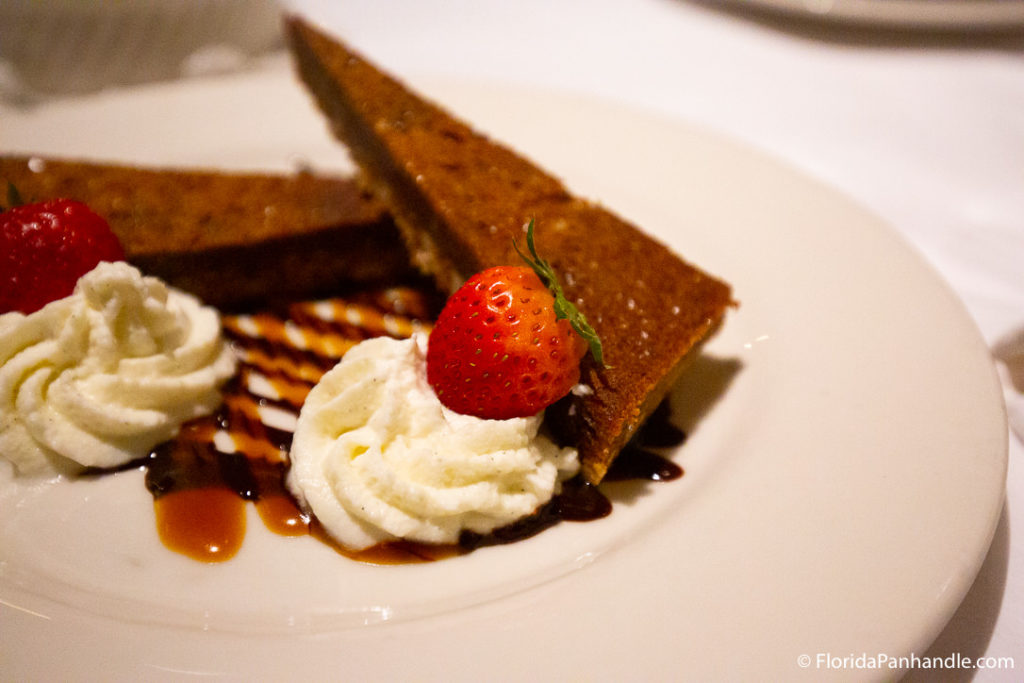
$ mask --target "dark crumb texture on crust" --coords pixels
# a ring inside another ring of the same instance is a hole
[[[410,276],[409,259],[388,213],[351,180],[303,172],[287,175],[175,169],[140,168],[124,165],[23,156],[1,156],[0,181],[13,184],[26,203],[62,197],[81,200],[106,219],[124,247],[128,260],[144,271],[196,295],[208,303],[227,306],[274,297],[304,297],[330,292],[348,283],[374,282]]]
[[[597,204],[572,196],[561,182],[511,150],[485,137],[432,103],[420,98],[355,52],[298,18],[289,18],[286,30],[300,76],[311,90],[338,138],[348,147],[369,188],[393,214],[415,264],[435,278],[442,289],[451,292],[470,275],[489,266],[520,263],[512,239],[523,242],[525,222],[536,219],[538,251],[559,271],[567,297],[576,302],[603,340],[607,367],[597,367],[589,357],[583,364],[581,382],[592,390],[563,400],[551,422],[579,447],[586,479],[599,482],[616,455],[668,391],[698,347],[719,324],[732,301],[730,286],[683,261],[660,243]]]

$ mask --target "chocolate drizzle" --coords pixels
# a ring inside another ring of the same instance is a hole
[[[680,478],[683,474],[682,468],[671,461],[651,451],[631,445],[628,445],[615,460],[605,476],[605,481],[645,480],[654,481],[669,481]]]
[[[158,447],[146,460],[146,487],[153,495],[160,537],[169,548],[204,562],[229,560],[239,549],[245,535],[245,502],[252,501],[268,529],[282,535],[312,535],[332,545],[340,554],[362,561],[383,564],[432,561],[471,551],[482,546],[510,543],[527,538],[561,522],[595,520],[612,513],[612,502],[596,487],[578,477],[563,483],[562,491],[533,515],[484,535],[464,531],[457,545],[438,546],[401,541],[380,544],[364,551],[351,552],[333,543],[317,522],[302,513],[283,485],[292,436],[291,427],[308,392],[357,340],[384,334],[405,338],[417,329],[429,330],[429,323],[406,314],[429,316],[432,312],[429,295],[418,290],[393,288],[361,295],[358,299],[292,304],[283,315],[266,314],[225,316],[224,326],[242,364],[238,378],[224,389],[225,402],[218,414],[186,423],[177,438]],[[685,436],[668,422],[667,405],[655,413],[608,473],[608,480],[636,479],[667,481],[683,475],[680,467],[643,447],[662,447],[680,444]]]

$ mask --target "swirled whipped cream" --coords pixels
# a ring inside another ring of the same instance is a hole
[[[236,362],[233,352],[221,337],[218,313],[188,294],[169,287],[154,277],[145,277],[128,263],[102,263],[80,278],[73,293],[28,315],[16,312],[0,315],[0,454],[10,460],[21,474],[72,473],[83,466],[114,467],[146,455],[155,445],[174,436],[184,421],[215,411],[221,400],[218,387],[234,373]]]
[[[311,391],[301,411],[294,436],[287,485],[300,504],[317,519],[334,539],[353,551],[398,538],[430,543],[456,543],[463,528],[483,534],[533,513],[557,492],[561,481],[574,475],[579,467],[576,449],[560,448],[538,432],[543,415],[505,420],[486,420],[453,412],[440,404],[426,378],[425,360],[427,336],[419,333],[410,339],[375,338],[357,344]]]

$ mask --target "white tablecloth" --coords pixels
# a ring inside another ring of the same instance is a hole
[[[603,97],[691,121],[744,141],[844,192],[883,217],[949,281],[992,346],[1024,327],[1024,28],[995,35],[975,32],[942,35],[755,15],[685,0],[438,0],[422,4],[397,0],[290,0],[287,5],[312,17],[397,74],[440,75],[545,87]],[[1006,506],[993,544],[975,584],[951,622],[926,655],[1014,657],[1016,669],[978,672],[976,681],[1019,680],[1024,673],[1024,535],[1011,533],[1024,527],[1024,442],[1011,434]],[[807,4],[825,10],[833,3],[811,2]]]

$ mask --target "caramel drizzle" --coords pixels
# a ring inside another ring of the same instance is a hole
[[[584,521],[609,515],[612,505],[597,488],[578,479],[566,483],[562,493],[529,517],[487,535],[464,533],[459,545],[437,546],[404,541],[386,542],[360,552],[351,552],[334,543],[316,522],[303,514],[283,486],[295,423],[308,392],[358,341],[375,336],[407,337],[418,331],[429,332],[431,324],[403,313],[430,315],[428,296],[414,289],[394,288],[359,295],[359,300],[336,299],[291,304],[285,318],[267,312],[225,316],[222,323],[241,364],[237,378],[224,389],[224,404],[216,415],[192,421],[183,427],[177,438],[158,447],[147,461],[146,487],[154,494],[158,531],[167,547],[201,561],[218,562],[232,558],[245,538],[245,501],[254,502],[264,524],[275,533],[286,535],[314,535],[351,559],[380,564],[432,561],[471,551],[478,546],[512,542],[533,535],[561,521]],[[667,480],[683,475],[679,466],[646,451],[634,448],[620,456],[608,478]],[[682,441],[682,435],[668,424],[667,415],[655,416],[656,431],[647,426],[644,430],[660,446]]]
[[[326,371],[335,365],[352,346],[362,339],[382,333],[398,335],[429,329],[429,324],[341,299],[291,305],[287,319],[266,312],[224,316],[223,327],[241,364],[237,378],[225,388],[223,405],[216,415],[192,421],[184,427],[176,439],[157,448],[148,460],[147,487],[154,494],[158,529],[166,545],[196,559],[213,563],[230,559],[240,547],[244,532],[244,505],[247,500],[255,502],[265,524],[274,532],[290,535],[317,533],[282,487],[294,425],[306,396]],[[387,297],[391,306],[411,310],[423,308],[416,290],[391,289]],[[398,551],[377,552],[381,562]],[[400,556],[415,555],[415,549],[402,548]]]

